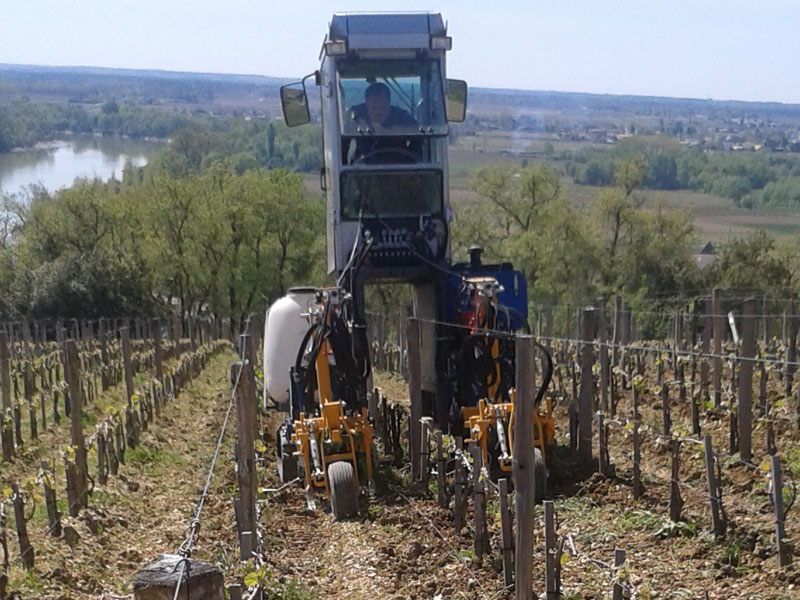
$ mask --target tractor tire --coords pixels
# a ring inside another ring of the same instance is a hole
[[[331,508],[335,519],[340,520],[356,516],[358,507],[353,465],[347,461],[338,461],[330,464],[327,471],[331,500]]]
[[[534,502],[539,503],[543,501],[546,495],[547,475],[547,471],[540,448],[534,448],[534,477],[535,495]]]
[[[279,478],[282,483],[288,483],[298,477],[298,459],[293,455],[294,447],[290,440],[287,440],[285,434],[285,427],[281,424],[276,433],[276,461]]]

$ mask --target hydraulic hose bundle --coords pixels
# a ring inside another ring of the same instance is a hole
[[[312,313],[312,323],[302,340],[295,362],[294,376],[297,386],[299,411],[308,414],[315,413],[314,394],[318,387],[317,362],[325,341],[334,361],[329,361],[331,391],[332,397],[328,400],[345,400],[353,409],[359,409],[363,405],[365,391],[364,384],[371,371],[365,327],[354,322],[352,297],[344,294],[341,290],[319,292],[317,299],[317,307]]]

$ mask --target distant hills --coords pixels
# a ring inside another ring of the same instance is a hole
[[[234,84],[246,84],[279,86],[293,81],[292,79],[255,75],[203,73],[170,71],[163,70],[111,68],[84,66],[57,66],[8,64],[0,63],[0,75],[8,74],[13,75],[27,74],[32,75],[87,75],[114,78],[164,79],[173,80],[220,82]]]
[[[151,103],[153,96],[202,105],[225,96],[227,100],[240,97],[243,105],[251,105],[254,95],[276,100],[278,87],[297,79],[243,74],[198,73],[145,69],[123,69],[85,66],[77,67],[0,64],[0,98],[17,95],[85,102],[124,98],[134,103]],[[731,118],[755,118],[776,121],[800,123],[800,105],[775,102],[752,102],[729,100],[602,94],[575,92],[542,91],[472,87],[470,91],[470,111],[474,113],[497,113],[504,110],[514,114],[539,111],[558,111],[573,118],[606,115],[619,118],[626,114],[678,118],[707,117],[713,120]]]

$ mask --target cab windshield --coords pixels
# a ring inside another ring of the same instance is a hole
[[[426,215],[441,215],[443,198],[442,171],[434,169],[426,170],[374,171],[347,170],[341,174],[341,189],[342,217],[347,220],[357,219],[360,212],[364,216],[396,217]]]
[[[351,136],[385,135],[446,135],[447,129],[444,106],[440,66],[436,59],[368,60],[352,59],[337,64],[341,127],[342,135]]]

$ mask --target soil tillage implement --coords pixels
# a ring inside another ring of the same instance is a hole
[[[527,286],[523,274],[508,263],[482,264],[478,247],[471,248],[469,263],[452,264],[450,251],[452,211],[448,178],[448,138],[450,123],[464,121],[467,103],[467,82],[447,78],[447,53],[453,49],[445,21],[440,13],[334,13],[320,55],[319,69],[280,90],[284,121],[290,128],[311,122],[308,86],[318,87],[324,153],[320,182],[325,198],[327,273],[337,276],[337,288],[313,293],[307,300],[286,298],[285,320],[275,305],[270,308],[265,336],[265,370],[268,394],[280,404],[290,404],[290,417],[278,432],[278,462],[284,482],[297,476],[293,459],[298,457],[310,498],[316,490],[330,494],[336,517],[354,512],[359,481],[371,481],[370,448],[372,430],[366,414],[367,343],[363,325],[364,286],[376,283],[407,284],[411,289],[415,324],[420,342],[408,352],[417,354],[410,433],[413,474],[419,464],[421,418],[430,418],[443,433],[461,434],[479,444],[486,460],[492,451],[501,470],[510,468],[512,450],[510,428],[513,422],[514,332],[527,329]],[[541,474],[553,433],[550,403],[535,415]],[[309,322],[299,334],[298,315],[308,308]],[[300,347],[290,378],[286,357]],[[290,336],[282,334],[283,322],[298,324]]]
[[[291,376],[290,416],[279,430],[279,464],[283,465],[283,480],[294,474],[286,471],[293,458],[299,459],[310,508],[315,505],[314,497],[320,491],[330,498],[332,511],[336,519],[356,516],[358,493],[362,481],[373,486],[371,453],[373,428],[367,417],[365,382],[370,370],[365,344],[358,340],[364,331],[353,323],[351,298],[339,287],[317,291],[315,300],[309,305],[308,320],[310,325],[303,338]]]
[[[484,465],[496,474],[512,472],[513,454],[514,398],[515,394],[514,317],[511,310],[498,304],[498,293],[503,289],[496,279],[489,277],[470,277],[465,280],[465,290],[471,299],[470,310],[462,312],[461,322],[470,328],[470,334],[461,344],[459,375],[461,410],[465,442],[479,444]],[[553,443],[555,431],[551,398],[547,397],[543,407],[542,403],[553,372],[552,358],[544,347],[537,344],[537,349],[543,354],[545,366],[542,382],[535,399],[535,408],[533,412],[537,501],[544,497],[547,474],[546,465]]]

